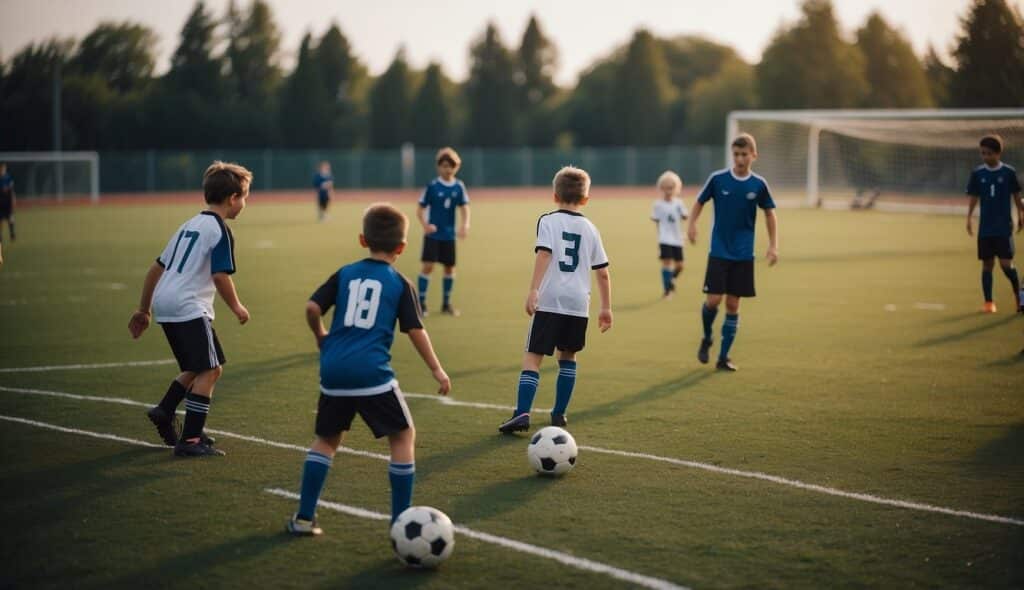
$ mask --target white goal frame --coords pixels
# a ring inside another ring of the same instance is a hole
[[[740,132],[740,120],[792,123],[800,123],[808,126],[808,148],[805,205],[813,207],[819,203],[819,140],[822,131],[829,129],[829,123],[853,120],[908,120],[1024,118],[1024,109],[1003,108],[999,109],[851,109],[789,110],[746,110],[729,112],[726,123],[725,167],[732,167],[731,140]]]
[[[90,172],[90,202],[98,203],[100,199],[99,182],[99,153],[94,151],[46,151],[44,152],[0,152],[0,162],[53,162],[57,164],[56,185],[56,194],[58,202],[64,200],[62,165],[69,162],[87,162]]]

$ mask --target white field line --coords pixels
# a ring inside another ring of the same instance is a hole
[[[913,304],[916,309],[930,311],[942,311],[946,309],[946,305],[942,303],[935,303],[917,302]]]
[[[490,409],[506,411],[515,410],[515,406],[476,402],[468,402],[454,399],[448,396],[443,396],[434,394],[411,393],[403,391],[402,395],[407,398],[428,399],[435,401],[443,405],[461,407],[468,407],[482,409]],[[536,408],[532,411],[543,413],[550,412],[551,408]]]
[[[655,590],[687,590],[686,587],[674,584],[668,581],[639,574],[587,559],[511,539],[473,530],[462,526],[453,526],[456,532],[465,536],[513,550],[557,561],[571,567],[604,575]],[[53,424],[0,414],[0,420],[8,421],[61,432],[120,442],[144,447],[165,449],[164,446],[111,434],[68,428]],[[352,506],[320,500],[317,505],[333,510],[362,518],[377,520],[390,520],[389,516],[384,514]],[[298,500],[300,495],[278,488],[263,490],[276,496]],[[293,445],[276,445],[291,449]]]
[[[0,368],[0,373],[14,373],[43,372],[67,370],[99,369],[112,368],[135,367],[171,364],[176,361],[173,359],[164,359],[162,360],[123,362],[115,363],[85,364],[60,365],[10,368]]]
[[[475,530],[459,525],[454,525],[454,531],[462,535],[481,541],[535,556],[553,560],[565,565],[582,570],[601,574],[642,587],[658,590],[685,590],[685,587],[657,578],[650,577],[558,551]],[[381,513],[334,502],[319,500],[318,506],[362,518],[385,521],[390,520],[389,516]],[[281,497],[298,500],[300,495],[278,488],[267,488],[264,492]]]
[[[643,459],[702,470],[719,474],[759,480],[817,493],[877,504],[912,510],[935,513],[1016,526],[1024,526],[1024,519],[960,510],[912,501],[888,498],[865,493],[851,492],[764,473],[722,467],[711,464],[643,453],[581,445],[580,449],[596,453]],[[147,403],[121,398],[112,398],[0,386],[0,391],[91,401],[149,407]],[[207,429],[211,433],[274,447],[306,452],[305,447],[224,431]],[[340,446],[339,452],[385,460],[390,456]],[[417,397],[432,399],[447,399],[418,393]]]

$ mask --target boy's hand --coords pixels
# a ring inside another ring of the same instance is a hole
[[[525,303],[525,309],[528,316],[533,316],[537,309],[539,300],[539,294],[538,290],[531,290],[529,293]]]
[[[446,395],[450,392],[451,386],[450,378],[440,366],[432,371],[433,377],[438,381],[439,385],[438,395]]]
[[[600,332],[604,333],[609,330],[612,326],[613,320],[613,315],[611,309],[601,309],[599,316],[599,326]]]
[[[424,226],[424,229],[425,235],[429,235],[433,234],[437,232],[437,226],[434,224],[429,224],[429,223]]]
[[[249,312],[246,307],[242,304],[238,302],[237,306],[232,308],[232,311],[236,316],[240,324],[244,325],[250,318]]]
[[[768,249],[766,256],[770,266],[774,266],[778,261],[778,251],[777,247],[771,246]]]
[[[468,226],[463,226],[459,228],[457,232],[457,236],[461,239],[465,239],[467,237],[468,233]]]
[[[969,236],[974,236],[973,232],[972,221],[969,217],[966,224],[966,229]]]
[[[327,334],[325,333],[316,333],[315,336],[316,341],[318,350],[322,349],[322,345],[324,340],[325,339]]]
[[[128,328],[133,339],[138,339],[150,324],[150,313],[140,310],[136,310],[132,315],[130,319]]]
[[[691,245],[695,245],[697,240],[697,229],[695,225],[690,224],[687,228],[687,236],[689,241]]]
[[[1020,233],[1024,228],[1024,212],[1018,212],[1017,233]]]

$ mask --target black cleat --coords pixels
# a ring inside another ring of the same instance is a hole
[[[564,414],[551,414],[551,426],[562,427],[567,427],[567,420]]]
[[[182,441],[178,442],[174,448],[174,455],[180,457],[224,456],[226,453],[200,441],[193,443],[189,443]]]
[[[499,430],[501,433],[508,434],[519,431],[528,431],[530,426],[530,417],[528,413],[522,413],[524,414],[515,415],[511,418],[500,425]]]
[[[216,439],[213,437],[208,435],[204,430],[200,436],[200,441],[205,444],[212,446],[216,443]]]
[[[734,372],[739,369],[730,361],[732,360],[727,358],[725,359],[719,359],[716,364],[716,369],[722,371]]]
[[[709,363],[709,351],[714,341],[710,339],[702,339],[698,352],[697,357],[700,363],[705,364]]]
[[[421,315],[426,318],[429,314],[427,306],[425,302],[421,302],[420,307],[421,311]]]
[[[453,307],[449,304],[442,305],[441,313],[443,314],[450,315],[454,317],[457,317],[461,315],[461,312],[457,309]]]
[[[162,408],[158,405],[145,412],[149,419],[156,428],[159,435],[166,446],[176,446],[180,432],[180,424],[177,418],[174,414],[169,414]]]

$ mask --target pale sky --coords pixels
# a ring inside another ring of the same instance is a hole
[[[755,63],[778,26],[798,19],[800,0],[596,0],[268,0],[283,36],[282,47],[288,68],[305,31],[319,36],[336,20],[358,56],[375,76],[385,70],[399,46],[405,46],[410,63],[420,69],[432,60],[441,62],[446,74],[460,81],[467,75],[469,44],[481,35],[489,19],[497,24],[505,46],[517,46],[531,13],[536,13],[546,34],[555,40],[560,56],[556,79],[562,85],[574,84],[580,71],[630,37],[635,28],[644,27],[661,36],[696,33],[733,47],[748,61]],[[0,0],[0,56],[6,60],[27,44],[55,35],[81,38],[103,20],[129,20],[144,23],[158,32],[158,72],[166,71],[181,28],[193,5],[193,0]],[[841,26],[848,38],[874,9],[909,36],[917,53],[923,54],[930,42],[945,58],[948,54],[971,0],[833,0]],[[207,0],[206,5],[222,15],[229,0]],[[1024,0],[1010,0],[1019,11],[1024,9]],[[236,0],[245,7],[249,0]]]

